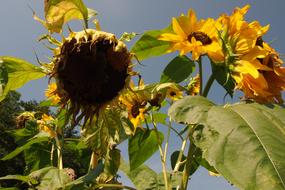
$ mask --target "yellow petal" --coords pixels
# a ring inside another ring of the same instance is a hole
[[[187,39],[187,35],[186,35],[176,19],[177,18],[174,18],[173,17],[172,22],[173,31],[177,34],[183,38]]]

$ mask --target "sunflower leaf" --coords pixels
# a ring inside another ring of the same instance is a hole
[[[168,49],[169,49],[169,42],[161,41],[157,39],[160,35],[167,32],[171,32],[172,28],[171,26],[161,30],[154,30],[146,31],[139,40],[135,43],[131,49],[131,52],[135,54],[138,59],[141,60],[149,58],[155,56],[166,54]]]
[[[174,82],[179,83],[188,78],[193,72],[195,68],[195,65],[193,61],[186,56],[177,56],[167,65],[162,74],[160,80],[161,83],[168,82]]]
[[[133,170],[140,166],[142,164],[154,154],[158,149],[158,145],[161,145],[163,141],[164,137],[162,133],[158,131],[152,130],[145,130],[145,131],[138,129],[135,134],[135,135],[129,138],[128,149],[129,154],[130,166],[131,170]]]
[[[262,105],[255,103],[251,103],[247,104],[243,103],[233,105],[219,106],[215,105],[204,97],[195,96],[197,97],[186,97],[175,102],[169,110],[169,114],[172,119],[178,122],[182,122],[188,124],[196,124],[194,132],[192,136],[194,142],[202,151],[202,156],[223,176],[232,183],[241,189],[285,189],[285,117],[285,111],[284,106],[274,105]]]
[[[46,21],[45,25],[48,29],[51,32],[55,32],[60,33],[62,30],[63,25],[71,20],[77,19],[86,21],[87,22],[89,17],[96,15],[95,11],[90,9],[88,10],[82,0],[46,0],[45,3],[45,17]]]
[[[31,80],[32,80],[38,79],[43,77],[47,74],[45,73],[44,73],[43,69],[32,64],[24,60],[18,58],[3,56],[0,59],[0,101],[2,101],[8,93],[9,91],[18,89]]]

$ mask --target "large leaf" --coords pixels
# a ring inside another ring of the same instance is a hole
[[[148,129],[144,131],[139,129],[134,136],[129,138],[128,149],[129,154],[130,166],[131,170],[132,170],[138,167],[142,164],[154,154],[158,149],[158,145],[161,145],[164,137],[162,133],[158,131],[154,130],[148,130]]]
[[[177,56],[167,65],[163,72],[161,76],[160,82],[162,83],[167,82],[173,82],[180,83],[191,75],[195,68],[195,65],[193,61],[186,56]]]
[[[150,57],[157,56],[167,53],[167,51],[169,48],[169,42],[161,41],[157,39],[160,35],[167,32],[171,32],[171,26],[161,30],[156,30],[146,31],[143,35],[134,45],[131,50],[131,52],[133,52],[139,60],[142,60]]]
[[[28,184],[36,184],[37,182],[38,181],[28,176],[16,175],[6,175],[8,176],[0,177],[0,180],[18,180],[24,182]]]
[[[62,28],[63,25],[71,20],[76,19],[80,19],[85,20],[86,23],[88,19],[88,10],[86,6],[84,4],[82,0],[47,0],[49,1],[45,1],[45,14],[46,22],[45,24],[48,29],[52,32],[61,32]]]
[[[15,90],[21,87],[26,83],[32,80],[38,79],[43,77],[47,74],[39,67],[37,67],[30,63],[24,60],[18,58],[3,56],[1,57],[0,58],[0,64],[2,64],[2,68],[4,69],[6,74],[7,74],[6,83],[2,85],[3,90],[1,94],[0,95],[0,101],[2,101],[10,90]]]
[[[246,104],[242,103],[233,105],[217,106],[212,103],[205,98],[201,97],[186,97],[173,104],[169,111],[169,115],[176,121],[191,124],[197,124],[193,136],[194,143],[202,149],[204,158],[221,174],[239,188],[255,190],[259,189],[274,190],[285,189],[285,118],[284,120],[285,111],[284,107],[277,105],[262,105],[255,103]]]
[[[38,138],[33,138],[30,140],[25,144],[24,145],[17,148],[13,151],[2,158],[1,160],[5,161],[6,160],[12,159],[13,158],[25,150],[30,148],[33,144],[40,143],[46,141],[48,141],[49,138],[47,137],[36,137]]]

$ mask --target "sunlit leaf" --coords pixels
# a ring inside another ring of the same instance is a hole
[[[162,33],[170,32],[172,27],[170,26],[166,28],[161,30],[156,30],[146,31],[142,36],[134,45],[131,50],[132,54],[133,52],[139,60],[142,60],[150,57],[157,56],[167,53],[167,51],[169,48],[169,43],[164,41],[161,41],[157,39]]]
[[[131,41],[134,37],[138,35],[138,34],[134,32],[128,33],[129,32],[124,32],[120,38],[118,39],[121,41],[127,41],[127,42]]]
[[[145,130],[145,131],[138,129],[135,134],[135,135],[129,138],[128,150],[129,154],[130,166],[131,170],[132,170],[138,167],[142,164],[154,154],[158,149],[158,145],[162,144],[164,136],[161,132],[153,130]]]
[[[46,74],[40,67],[35,66],[32,64],[24,60],[18,58],[3,56],[1,57],[0,58],[0,66],[1,64],[4,69],[7,76],[5,79],[6,84],[1,85],[5,87],[0,95],[0,101],[2,101],[10,90],[15,90],[21,87],[28,82],[32,80],[38,79],[43,77],[47,75]]]
[[[188,78],[193,72],[195,68],[195,65],[193,61],[186,56],[177,56],[167,65],[163,72],[161,76],[160,82],[174,82],[179,83]]]
[[[45,11],[46,27],[52,32],[57,32],[57,33],[61,32],[63,25],[71,20],[78,19],[85,20],[83,21],[87,22],[88,18],[93,16],[97,14],[93,10],[88,12],[87,8],[84,4],[82,0],[50,0],[45,2]]]
[[[204,158],[222,175],[233,184],[242,189],[285,189],[285,118],[284,120],[285,111],[284,106],[274,105],[262,105],[255,103],[244,103],[222,106],[215,105],[205,98],[197,96],[198,97],[186,97],[175,102],[169,110],[169,114],[171,118],[178,122],[182,122],[188,124],[197,124],[193,136],[194,143],[202,150]]]

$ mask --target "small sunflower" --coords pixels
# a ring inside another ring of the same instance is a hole
[[[200,75],[198,74],[193,78],[192,78],[188,85],[187,90],[188,88],[188,94],[192,96],[195,96],[199,94],[200,90]]]
[[[174,85],[171,86],[170,85],[168,89],[167,87],[166,94],[166,98],[168,98],[172,100],[173,101],[175,101],[181,99],[183,96],[183,91],[176,86]]]
[[[145,117],[147,102],[146,98],[139,94],[131,90],[126,93],[122,94],[119,98],[120,103],[125,106],[128,112],[128,117],[132,124],[133,124],[134,128],[136,128],[141,125],[141,122],[144,121]]]
[[[53,117],[46,114],[43,114],[41,120],[37,120],[37,122],[41,131],[47,132],[51,137],[55,137],[56,135],[56,134],[52,128],[54,125],[55,119]]]
[[[60,102],[63,107],[67,108],[69,115],[72,115],[74,123],[76,124],[83,118],[85,123],[95,115],[99,114],[100,111],[119,96],[121,90],[127,86],[131,69],[131,60],[132,56],[128,51],[124,43],[116,39],[115,35],[110,33],[91,29],[87,29],[79,32],[71,32],[68,38],[64,39],[63,44],[55,50],[54,62],[53,60],[54,66],[51,76],[55,78],[57,87],[56,92],[54,92],[60,96]]]
[[[48,99],[52,101],[52,104],[56,105],[56,104],[60,103],[61,98],[60,97],[56,92],[57,92],[57,87],[56,83],[50,83],[48,86],[47,90],[45,91],[45,95]]]
[[[216,42],[218,38],[215,26],[215,21],[211,18],[204,20],[197,21],[196,15],[194,11],[190,9],[187,16],[182,14],[180,17],[172,19],[172,28],[174,33],[165,33],[160,35],[158,39],[163,41],[167,41],[171,43],[170,48],[168,51],[171,52],[179,50],[181,55],[187,54],[191,51],[193,60],[198,60],[201,55],[206,54],[208,50],[212,50],[214,53],[215,48],[218,44]]]

